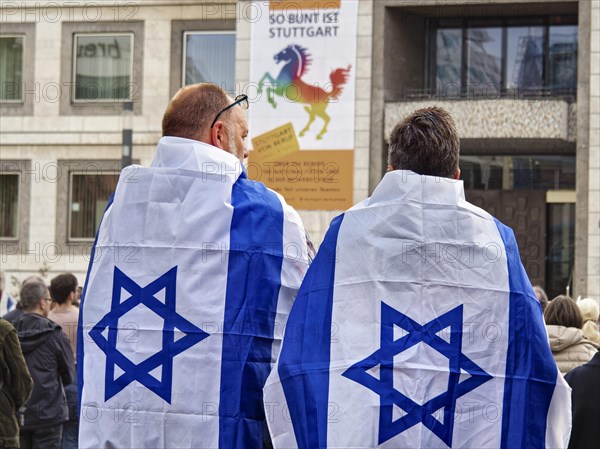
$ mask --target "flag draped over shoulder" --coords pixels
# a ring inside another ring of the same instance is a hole
[[[265,386],[265,407],[275,448],[436,448],[459,447],[482,448],[566,448],[570,431],[570,390],[558,371],[549,347],[541,311],[519,257],[516,241],[511,230],[465,200],[462,182],[420,175],[407,171],[393,171],[386,175],[371,197],[334,219],[299,292],[288,321],[280,357]]]
[[[295,295],[308,266],[306,235],[299,216],[279,195],[257,182],[248,180],[237,158],[221,150],[186,138],[163,137],[151,167],[130,166],[124,169],[99,227],[83,296],[79,326],[78,360],[80,399],[80,447],[159,448],[199,447],[222,448],[261,448],[264,418],[262,388],[277,355],[284,326]]]

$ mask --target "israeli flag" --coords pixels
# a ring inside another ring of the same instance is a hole
[[[570,390],[558,371],[550,350],[540,307],[522,265],[513,232],[484,211],[466,202],[461,181],[417,175],[406,170],[387,173],[373,195],[334,220],[306,276],[287,323],[281,355],[265,386],[265,407],[275,448],[544,448],[567,447],[571,424]]]
[[[181,138],[163,137],[151,167],[130,166],[122,171],[115,193],[104,214],[97,236],[84,290],[80,316],[78,366],[80,397],[80,448],[261,448],[264,423],[262,388],[276,358],[291,305],[308,266],[306,235],[298,214],[279,196],[260,183],[249,180],[236,157],[205,144]]]

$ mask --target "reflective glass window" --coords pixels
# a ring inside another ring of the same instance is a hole
[[[506,88],[517,88],[524,89],[539,88],[543,86],[544,64],[544,27],[538,26],[530,27],[507,27],[507,61]]]
[[[23,78],[23,44],[24,38],[21,36],[2,36],[0,39],[0,101],[5,102],[23,102],[22,90]]]
[[[462,29],[437,29],[436,75],[436,90],[443,92],[453,91],[460,93],[461,77],[462,47]]]
[[[75,74],[74,101],[116,101],[130,99],[132,88],[132,64],[133,34],[79,34],[75,36],[74,68]]]
[[[472,92],[476,94],[488,94],[496,90],[500,90],[502,77],[502,29],[498,27],[492,28],[467,28],[467,35],[468,52],[467,67],[467,82]]]
[[[516,155],[514,156],[460,156],[461,179],[465,182],[465,189],[474,189],[491,190],[495,189],[518,190],[575,190],[575,160],[574,156]]]
[[[549,26],[549,87],[554,90],[576,90],[577,86],[577,69],[578,47],[578,26]]]
[[[575,233],[575,203],[556,203],[547,205],[547,222],[546,275],[545,290],[550,300],[560,294],[567,294],[567,287],[572,288],[575,250],[574,251]]]
[[[229,93],[235,92],[235,53],[236,37],[235,32],[185,32],[184,37],[184,51],[183,84],[187,85],[202,82],[216,83]]]
[[[578,28],[575,17],[571,16],[549,18],[525,18],[464,20],[460,23],[450,24],[443,20],[435,23],[433,36],[435,51],[432,55],[431,66],[433,71],[429,79],[437,94],[444,98],[463,96],[482,97],[492,99],[502,96],[541,95],[575,95],[577,86],[577,50]]]

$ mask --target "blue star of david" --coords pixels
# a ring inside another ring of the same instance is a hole
[[[106,355],[105,390],[105,402],[135,380],[171,404],[173,358],[209,336],[208,334],[184,318],[176,312],[176,283],[177,267],[173,268],[145,287],[141,287],[115,266],[113,284],[111,309],[92,329],[89,334],[92,339]],[[118,329],[118,319],[142,303],[164,320],[162,335],[162,349],[137,365],[132,362],[117,349]],[[162,365],[161,380],[155,378],[149,373]],[[132,296],[121,302],[121,289],[125,290]],[[175,341],[174,333],[176,328],[186,335]],[[164,289],[165,297],[164,303],[154,296]],[[117,365],[124,373],[115,379],[114,375]],[[101,334],[108,328],[108,338]]]
[[[456,403],[459,398],[493,378],[462,353],[463,305],[459,306],[437,318],[421,326],[412,319],[382,302],[381,317],[381,335],[380,348],[368,357],[358,362],[345,371],[342,375],[368,388],[380,396],[379,435],[379,445],[417,424],[421,423],[443,441],[447,446],[451,447]],[[449,377],[446,391],[421,405],[394,388],[393,381],[394,357],[421,342],[422,341],[449,359]],[[407,414],[393,421],[393,406],[401,408]],[[450,343],[435,334],[450,327]],[[408,333],[394,341],[394,326],[398,326]],[[379,365],[380,379],[366,372]],[[443,424],[435,418],[434,413],[443,408]],[[460,382],[461,369],[472,376]]]

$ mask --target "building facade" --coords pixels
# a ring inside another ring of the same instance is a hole
[[[367,198],[385,173],[387,138],[397,121],[417,108],[434,104],[445,107],[455,117],[461,138],[461,167],[468,200],[486,209],[514,228],[531,281],[545,286],[551,296],[562,293],[600,298],[600,1],[570,1],[358,0],[355,114],[354,202]],[[49,278],[60,272],[73,271],[83,283],[96,227],[117,180],[123,158],[148,166],[160,135],[160,120],[171,96],[183,85],[203,81],[216,82],[232,93],[250,93],[251,35],[252,13],[249,1],[221,0],[58,1],[58,2],[2,1],[0,11],[0,118],[0,268],[7,273],[9,289],[15,290],[24,277],[39,273]],[[338,211],[299,211],[317,243]],[[131,154],[123,156],[123,128],[132,129],[133,145]],[[135,262],[135,242],[123,242],[123,262]],[[124,104],[132,104],[132,112],[124,111]]]

